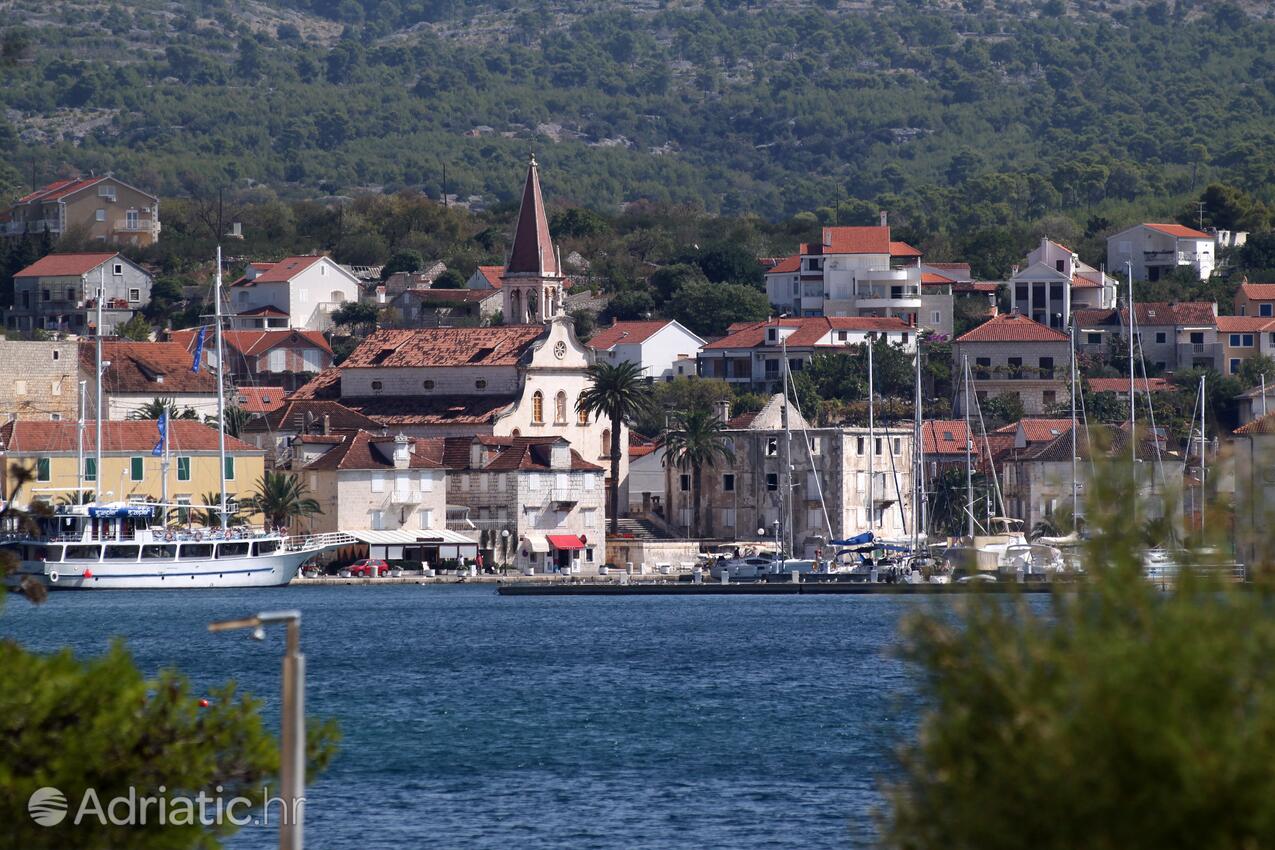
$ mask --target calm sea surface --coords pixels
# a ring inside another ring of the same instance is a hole
[[[270,725],[277,724],[281,630],[260,644],[238,634],[209,635],[206,622],[277,608],[301,608],[310,715],[339,718],[344,735],[339,756],[307,793],[307,846],[316,850],[398,850],[402,848],[767,848],[860,847],[872,844],[880,778],[891,774],[891,747],[915,732],[910,692],[916,676],[893,655],[901,616],[921,606],[944,606],[942,601],[895,597],[501,598],[489,587],[386,586],[227,591],[56,594],[40,609],[11,597],[0,613],[0,632],[40,651],[71,644],[82,655],[97,654],[120,635],[146,672],[173,665],[204,687],[232,678],[266,702]],[[247,828],[229,843],[236,850],[271,846],[274,834]]]

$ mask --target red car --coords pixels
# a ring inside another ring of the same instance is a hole
[[[388,575],[390,571],[390,567],[386,560],[374,559],[362,559],[352,564],[347,568],[352,576],[357,577],[382,577]]]

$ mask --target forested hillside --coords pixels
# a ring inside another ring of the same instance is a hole
[[[645,198],[773,219],[825,206],[824,219],[851,224],[886,206],[897,225],[916,238],[1017,224],[1056,212],[1114,221],[1138,213],[1174,214],[1208,182],[1227,181],[1268,202],[1275,182],[1275,29],[1264,4],[1156,2],[882,0],[866,2],[643,2],[396,0],[148,0],[111,4],[81,0],[0,0],[1,182],[7,193],[68,170],[108,170],[166,196],[264,185],[284,198],[417,188],[436,198],[444,190],[489,206],[513,197],[528,150],[540,155],[548,196],[610,212],[622,203]]]

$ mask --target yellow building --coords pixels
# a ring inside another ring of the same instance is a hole
[[[103,422],[102,470],[99,477],[94,458],[96,422],[85,422],[83,434],[85,464],[83,486],[94,493],[97,501],[160,501],[163,493],[162,457],[151,453],[159,441],[158,425],[152,420]],[[0,426],[0,475],[6,499],[13,488],[10,467],[15,464],[30,469],[35,477],[17,497],[22,505],[38,500],[55,503],[73,495],[77,486],[78,426],[76,422],[15,420]],[[220,491],[217,430],[193,420],[173,420],[169,428],[168,502],[198,506],[205,504],[204,495]],[[264,451],[230,436],[226,437],[227,496],[238,503],[253,493],[264,471]]]

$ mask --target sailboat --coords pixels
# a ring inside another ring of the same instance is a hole
[[[304,562],[324,552],[357,543],[353,536],[339,532],[294,537],[276,530],[228,526],[229,501],[227,496],[221,291],[221,252],[218,246],[214,290],[217,363],[217,389],[220,474],[219,528],[202,531],[175,530],[152,522],[157,508],[162,516],[171,508],[190,508],[165,502],[137,504],[92,502],[59,506],[51,515],[33,517],[35,529],[17,529],[0,546],[15,554],[20,566],[7,580],[13,584],[32,578],[52,590],[233,588],[287,585]],[[102,314],[105,289],[104,278],[100,278],[97,296],[96,354],[97,398],[95,469],[102,470]],[[168,437],[166,419],[159,430],[163,445],[166,500]],[[83,406],[81,402],[78,465],[83,478]]]

